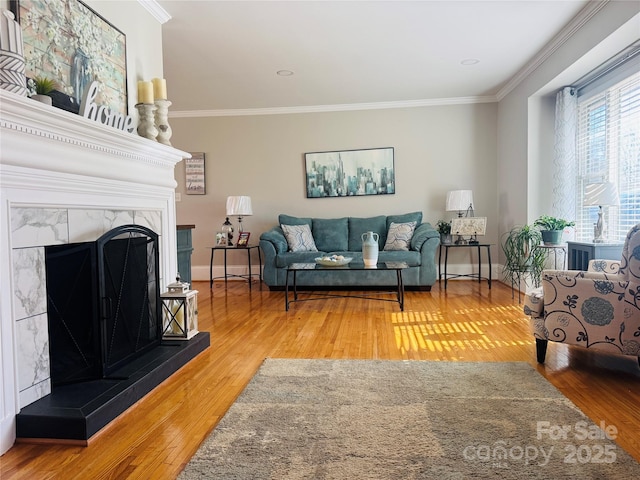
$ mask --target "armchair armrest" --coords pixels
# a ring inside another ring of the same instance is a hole
[[[640,309],[636,303],[626,295],[630,283],[621,275],[590,271],[584,272],[552,270],[544,270],[542,277],[544,296],[544,319],[547,336],[549,340],[619,353],[637,355],[640,350],[640,344],[638,338],[640,334]]]

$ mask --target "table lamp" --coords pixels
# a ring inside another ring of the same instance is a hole
[[[617,187],[614,183],[608,182],[598,183],[586,184],[584,192],[584,206],[599,206],[597,223],[594,228],[594,236],[593,243],[605,243],[604,230],[605,221],[602,206],[618,205],[619,201]]]
[[[252,214],[251,198],[248,196],[228,196],[226,204],[226,212],[227,216],[238,216],[239,228],[239,232],[243,232],[242,217],[247,216],[251,216]]]
[[[458,216],[459,218],[463,216],[463,212],[466,212],[466,216],[474,216],[473,211],[473,194],[471,190],[456,190],[454,191],[448,191],[446,199],[446,211],[458,211]]]

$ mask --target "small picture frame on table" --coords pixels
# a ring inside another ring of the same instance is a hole
[[[247,247],[249,242],[250,234],[250,232],[240,232],[237,244],[238,247]]]
[[[223,232],[217,232],[216,235],[216,246],[220,247],[224,247],[228,246],[228,237],[227,233]]]

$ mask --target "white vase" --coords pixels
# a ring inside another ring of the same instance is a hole
[[[366,267],[375,267],[377,264],[379,252],[379,246],[378,244],[379,236],[377,233],[369,231],[361,235],[362,242],[362,246],[363,262]]]

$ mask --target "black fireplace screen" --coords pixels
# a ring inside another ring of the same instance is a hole
[[[53,385],[106,377],[160,343],[161,337],[158,236],[150,229],[136,225],[126,225],[109,231],[95,242],[45,247],[48,305],[51,375]]]

